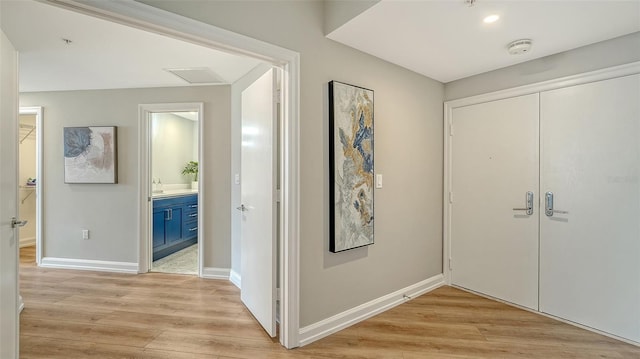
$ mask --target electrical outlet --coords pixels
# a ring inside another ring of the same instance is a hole
[[[82,237],[84,240],[88,240],[89,238],[89,230],[85,229],[83,230],[82,231]]]

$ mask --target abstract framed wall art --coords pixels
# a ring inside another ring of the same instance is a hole
[[[329,84],[329,101],[330,197],[330,251],[334,253],[374,244],[374,92],[371,90],[331,80]]]
[[[113,184],[117,183],[117,127],[113,126],[94,126],[92,127],[66,127],[63,129],[64,149],[64,178],[66,184],[80,183]]]

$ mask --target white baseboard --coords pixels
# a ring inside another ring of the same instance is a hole
[[[353,308],[323,320],[300,329],[299,334],[300,346],[304,346],[348,327],[390,309],[403,303],[410,299],[431,291],[445,284],[443,274],[439,274],[430,278],[399,290]]]
[[[48,257],[43,257],[39,267],[81,270],[125,273],[138,274],[138,263],[93,260],[77,259],[62,258]]]
[[[202,275],[201,277],[205,279],[220,279],[229,280],[230,273],[230,269],[226,268],[222,268],[204,267],[202,271]]]
[[[34,237],[28,237],[26,238],[20,238],[19,243],[19,247],[21,248],[31,246],[36,244],[36,238]]]
[[[241,289],[241,277],[239,273],[231,269],[229,279],[234,285],[240,289]]]

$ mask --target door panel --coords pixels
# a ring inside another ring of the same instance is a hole
[[[18,91],[17,54],[13,46],[3,32],[0,33],[0,164],[0,228],[0,358],[18,358],[18,330],[19,326],[18,305],[18,249],[19,243],[17,230],[12,228],[11,218],[17,215],[18,211],[17,197],[18,180],[17,153],[18,123]]]
[[[242,92],[242,103],[241,198],[244,210],[242,214],[241,231],[241,299],[246,306],[271,337],[276,335],[276,248],[275,240],[276,202],[275,197],[276,173],[274,169],[276,164],[276,107],[274,101],[275,71],[271,69],[249,87]]]
[[[453,109],[452,163],[451,168],[453,199],[451,210],[451,230],[452,284],[534,309],[538,309],[538,205],[537,201],[539,161],[538,154],[538,94],[512,98]],[[529,215],[525,211],[512,209],[525,207],[526,194],[533,191],[533,214]]]
[[[165,237],[168,244],[173,243],[182,239],[182,235],[183,225],[182,218],[183,216],[181,207],[173,207],[168,210],[165,225]]]
[[[553,191],[555,209],[568,211],[568,214],[555,213],[552,218],[541,214],[540,310],[544,312],[629,339],[640,342],[640,74],[541,93],[541,135],[542,145],[541,187],[543,191]]]
[[[154,208],[153,215],[153,229],[152,233],[153,241],[153,248],[157,247],[162,246],[166,244],[165,239],[165,222],[166,212],[164,209],[156,210]]]

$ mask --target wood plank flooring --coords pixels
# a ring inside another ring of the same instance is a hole
[[[134,275],[37,268],[34,259],[34,247],[21,248],[21,292],[25,301],[25,309],[21,315],[21,358],[71,359],[84,358],[256,359],[289,358],[310,359],[363,358],[374,359],[483,358],[640,358],[640,348],[599,335],[553,320],[449,287],[440,288],[375,317],[305,347],[287,351],[266,335],[240,301],[238,289],[227,281],[201,279],[191,276],[156,273]]]

